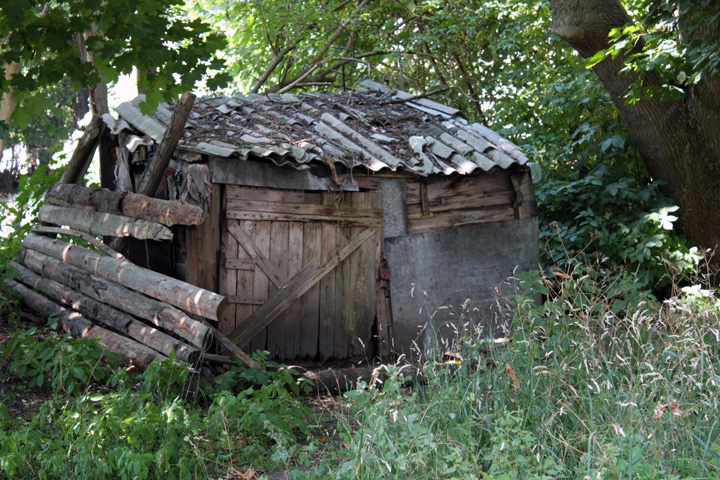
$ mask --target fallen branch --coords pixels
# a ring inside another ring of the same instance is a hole
[[[409,97],[405,98],[401,98],[390,100],[380,102],[380,105],[393,104],[409,102],[427,97],[441,93],[442,93],[451,89],[451,87],[448,86],[440,88],[422,94]]]
[[[216,329],[212,328],[213,335],[217,339],[219,343],[244,363],[246,365],[251,368],[263,369],[262,365],[255,361],[226,336]]]

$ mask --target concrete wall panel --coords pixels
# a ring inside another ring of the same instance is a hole
[[[505,304],[514,291],[514,283],[510,280],[515,270],[537,269],[538,263],[538,234],[536,217],[516,221],[470,225],[421,234],[386,239],[386,255],[392,271],[392,278],[390,282],[395,339],[395,351],[412,355],[415,344],[425,352],[439,341],[447,342],[464,326],[475,329],[482,327],[481,335],[503,336],[503,321],[498,315],[498,304]]]

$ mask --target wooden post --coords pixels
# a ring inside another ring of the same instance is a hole
[[[148,167],[140,187],[138,193],[152,197],[154,194],[179,140],[183,135],[186,121],[190,114],[195,99],[195,95],[189,92],[185,92],[182,96],[172,115],[170,123],[161,141],[155,156]]]
[[[80,183],[89,166],[99,142],[100,137],[105,127],[104,122],[100,116],[94,116],[87,127],[76,148],[60,180],[61,183]]]

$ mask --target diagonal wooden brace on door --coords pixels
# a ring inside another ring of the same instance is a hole
[[[299,298],[309,290],[353,252],[377,233],[374,229],[369,228],[364,230],[346,245],[335,252],[329,260],[322,265],[318,265],[316,261],[311,262],[283,286],[270,295],[266,303],[260,307],[239,326],[228,335],[229,339],[237,344],[240,344],[251,339],[260,332],[279,316]]]
[[[233,223],[228,226],[228,229],[240,245],[250,256],[272,283],[279,289],[286,283],[280,274],[278,274],[270,261],[255,244],[248,234],[244,231],[240,225]]]

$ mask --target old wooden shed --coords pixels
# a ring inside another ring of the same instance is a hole
[[[228,298],[229,304],[219,322],[219,329],[244,348],[268,350],[274,359],[340,359],[411,352],[414,347],[427,348],[439,337],[450,337],[463,321],[484,328],[484,335],[499,334],[497,306],[508,293],[506,280],[518,269],[536,268],[538,257],[536,206],[528,160],[518,147],[479,123],[468,123],[461,112],[456,109],[366,80],[355,90],[338,94],[310,93],[203,98],[197,101],[167,176],[163,194],[202,206],[208,216],[200,226],[175,227],[175,239],[159,249],[140,248],[136,261]],[[161,106],[152,118],[141,114],[138,99],[118,106],[118,119],[108,121],[119,141],[117,176],[119,189],[129,190],[167,127],[172,106]]]

